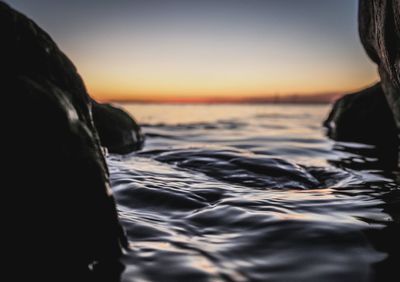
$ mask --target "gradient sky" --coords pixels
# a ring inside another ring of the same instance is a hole
[[[52,36],[64,52],[73,60],[85,81],[90,93],[98,99],[140,99],[214,97],[225,97],[309,94],[350,91],[370,84],[377,79],[375,67],[366,56],[359,41],[357,31],[357,0],[134,0],[105,1],[101,0],[70,1],[48,0],[5,0],[9,4],[31,17]]]

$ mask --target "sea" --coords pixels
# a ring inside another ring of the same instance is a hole
[[[146,139],[143,149],[128,155],[109,155],[107,160],[111,176],[112,190],[116,199],[120,218],[128,237],[131,250],[123,258],[125,269],[122,275],[122,282],[237,281],[308,281],[400,281],[398,275],[400,267],[399,242],[400,179],[398,170],[384,165],[378,151],[371,145],[329,140],[322,125],[332,105],[264,104],[253,105],[205,104],[181,104],[173,105],[151,104],[117,104],[133,115],[141,126]]]

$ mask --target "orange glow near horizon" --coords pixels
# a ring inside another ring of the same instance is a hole
[[[170,31],[171,35],[159,34],[141,34],[141,40],[103,31],[105,35],[94,33],[89,46],[96,46],[85,50],[74,50],[70,53],[84,79],[91,95],[100,100],[193,101],[216,99],[236,99],[250,97],[266,97],[296,95],[311,95],[327,93],[343,93],[362,88],[376,81],[378,77],[374,66],[369,60],[356,39],[353,47],[339,49],[330,47],[330,42],[313,42],[317,39],[294,38],[284,34],[271,35],[272,41],[267,38],[257,38],[254,42],[238,41],[235,34],[224,31],[224,36],[220,38],[211,31],[184,39],[178,31]],[[293,42],[297,42],[297,49],[293,49]]]
[[[289,79],[274,77],[270,78],[254,77],[247,77],[244,73],[242,78],[221,79],[220,81],[215,80],[190,79],[182,74],[178,74],[174,77],[171,75],[161,74],[162,77],[153,77],[146,79],[141,75],[137,75],[138,79],[130,78],[113,78],[111,74],[106,75],[108,79],[88,73],[86,76],[82,74],[89,92],[92,97],[101,101],[136,101],[159,102],[194,102],[221,101],[235,101],[244,100],[247,98],[272,98],[277,97],[282,98],[290,96],[309,96],[338,95],[355,91],[371,84],[378,80],[378,76],[373,73],[367,73],[363,76],[356,77],[349,75],[336,79],[330,81],[326,81],[326,77],[334,76],[334,74],[323,76],[310,80],[300,76]],[[135,77],[134,73],[131,77]]]
[[[167,65],[163,65],[151,60],[141,63],[139,58],[132,58],[133,63],[112,57],[109,63],[105,62],[100,66],[84,60],[76,60],[81,63],[77,65],[85,81],[90,94],[96,99],[104,101],[123,101],[176,102],[204,102],[212,100],[237,100],[258,97],[283,97],[293,95],[301,96],[351,92],[371,84],[379,79],[372,64],[368,65],[368,61],[358,69],[347,67],[343,64],[324,66],[324,62],[314,62],[310,64],[299,59],[297,65],[292,65],[282,62],[282,66],[277,67],[277,63],[273,66],[254,62],[247,64],[236,62],[228,66],[223,63],[219,65],[212,60],[201,64],[195,59],[186,58],[186,60],[177,58],[174,62]]]
[[[184,102],[237,100],[258,97],[306,96],[350,92],[369,85],[378,79],[376,67],[367,57],[358,37],[357,26],[357,1],[236,1],[228,0],[214,1],[210,0],[194,1],[175,0],[165,1],[80,1],[47,2],[43,8],[29,0],[15,0],[19,6],[48,31],[68,57],[74,62],[90,93],[96,99],[106,101],[179,101]],[[60,19],[54,11],[61,11],[67,15]]]

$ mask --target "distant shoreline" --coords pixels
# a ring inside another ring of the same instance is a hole
[[[209,105],[213,104],[218,105],[228,104],[247,105],[272,104],[293,104],[297,105],[304,104],[311,104],[315,105],[320,104],[331,104],[344,95],[344,93],[324,93],[326,94],[304,95],[296,95],[296,94],[285,96],[264,96],[242,97],[222,97],[224,98],[216,97],[171,97],[165,98],[161,97],[157,97],[126,99],[120,99],[116,98],[112,99],[97,99],[101,102],[128,104],[177,104],[181,105],[186,104],[205,104]]]
[[[308,101],[300,102],[264,102],[208,102],[184,102],[162,101],[146,101],[124,100],[105,100],[104,102],[120,104],[133,104],[150,105],[154,104],[155,105],[236,105],[240,106],[241,105],[252,105],[256,106],[265,104],[266,105],[330,105],[335,101],[329,102],[331,101],[324,101],[312,102]]]

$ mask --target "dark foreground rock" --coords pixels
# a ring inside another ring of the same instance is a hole
[[[400,129],[400,0],[359,0],[359,31],[361,40],[368,55],[378,66],[384,92],[394,116],[398,128]]]
[[[8,221],[3,221],[2,232],[7,237],[2,240],[12,248],[10,253],[3,251],[6,261],[3,274],[17,268],[5,281],[112,281],[117,279],[121,270],[118,260],[122,252],[122,246],[126,246],[126,239],[119,224],[115,204],[109,188],[108,173],[98,136],[92,120],[91,101],[81,79],[72,63],[58,48],[49,36],[34,23],[23,15],[15,11],[0,1],[0,92],[2,96],[3,113],[7,113],[3,119],[2,138],[4,142],[2,155],[3,165],[3,200],[12,206],[4,213]]]
[[[335,140],[342,141],[363,143],[381,146],[396,145],[398,144],[397,128],[392,114],[380,84],[379,83],[369,88],[358,92],[346,95],[336,101],[328,118],[324,123],[328,130],[328,136]]]
[[[336,102],[325,124],[328,129],[328,135],[335,140],[366,143],[376,145],[378,151],[383,151],[384,159],[389,158],[391,163],[395,158],[398,165],[400,122],[400,0],[359,0],[359,32],[362,43],[368,55],[378,66],[381,82],[373,87],[345,96]]]
[[[144,137],[138,125],[132,117],[121,109],[109,104],[101,104],[93,102],[92,106],[93,118],[96,128],[100,137],[101,145],[107,148],[110,153],[125,154],[140,149],[142,146],[144,141]]]

